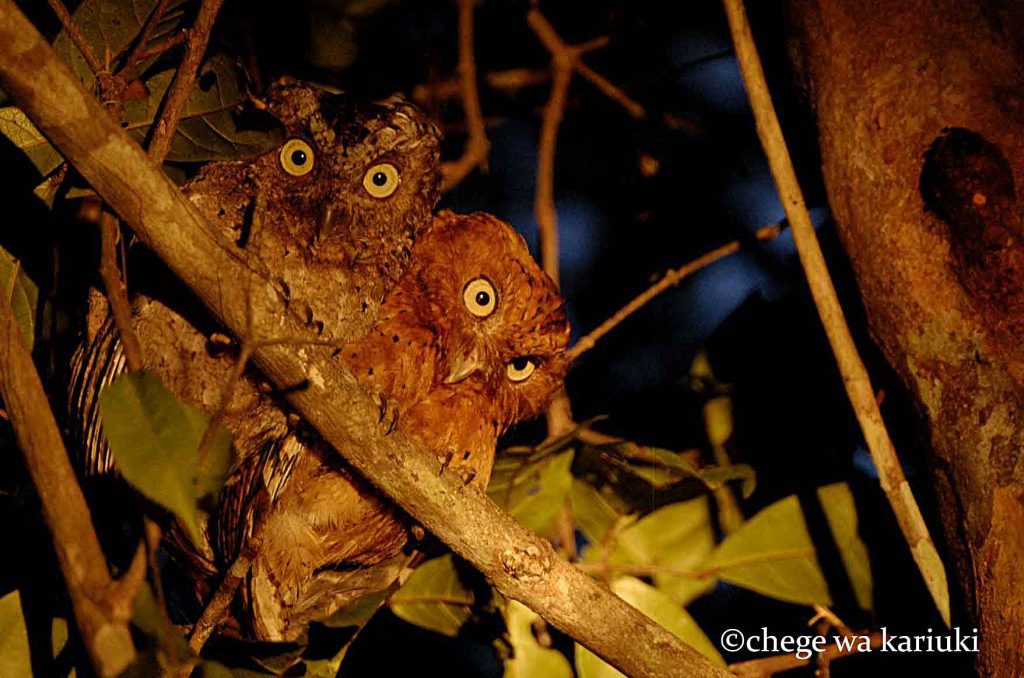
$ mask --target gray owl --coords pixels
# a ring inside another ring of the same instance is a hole
[[[325,341],[341,344],[365,334],[374,322],[385,296],[406,268],[417,232],[428,225],[439,195],[439,132],[416,107],[397,97],[375,104],[353,104],[348,98],[299,82],[284,79],[270,88],[265,108],[282,127],[284,141],[272,150],[251,159],[210,163],[182,189],[224,239],[262,261],[289,296],[289,301]],[[251,369],[236,386],[223,421],[234,437],[239,462],[221,496],[222,510],[213,512],[213,538],[195,546],[171,529],[169,550],[190,569],[197,598],[203,598],[238,551],[237,537],[247,533],[246,525],[225,525],[216,515],[245,515],[249,501],[274,501],[290,468],[300,459],[310,440],[284,405]],[[234,364],[233,351],[215,350],[208,338],[220,329],[169,275],[150,274],[148,263],[129,267],[137,290],[132,299],[134,328],[145,351],[146,369],[160,377],[170,390],[184,401],[213,412]],[[124,358],[113,322],[102,303],[90,307],[88,331],[72,360],[67,409],[80,442],[78,462],[85,476],[113,474],[113,463],[99,424],[98,393],[124,369]],[[255,484],[243,476],[260,467],[264,476]],[[256,318],[256,325],[276,326],[271,319]]]

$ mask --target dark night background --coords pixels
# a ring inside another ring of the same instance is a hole
[[[577,421],[609,414],[597,428],[644,444],[678,450],[705,446],[700,394],[692,389],[688,367],[699,348],[708,350],[718,379],[733,385],[735,417],[734,461],[754,466],[758,489],[742,506],[747,517],[785,495],[800,494],[840,618],[854,629],[888,627],[891,633],[919,633],[942,627],[881,492],[800,269],[788,230],[769,244],[752,244],[664,294],[600,342],[569,375],[568,388]],[[555,185],[562,250],[562,282],[576,338],[593,328],[662,274],[719,245],[785,219],[758,142],[720,3],[708,0],[684,3],[621,0],[541,3],[547,17],[569,43],[607,34],[610,45],[586,57],[586,62],[647,108],[647,121],[638,122],[580,78],[574,80],[558,144]],[[264,75],[290,74],[330,83],[365,97],[378,97],[453,75],[456,58],[456,6],[443,0],[246,3],[227,2],[220,25],[249,22]],[[851,274],[832,227],[818,165],[813,117],[802,97],[786,53],[785,2],[748,2],[748,11],[803,187],[844,306],[876,387],[886,393],[882,410],[934,534],[941,535],[918,445],[924,435],[904,394],[871,342]],[[486,210],[513,224],[534,247],[533,193],[537,138],[548,86],[543,83],[510,96],[482,86],[482,104],[492,145],[487,175],[476,172],[443,198],[442,206],[459,211]],[[447,639],[406,624],[386,613],[375,618],[346,659],[347,675],[402,675],[433,666],[451,675],[501,675],[486,643]],[[873,617],[859,611],[828,533],[813,489],[838,480],[848,481],[856,497],[862,535],[871,555],[876,607]],[[808,633],[809,608],[778,602],[721,582],[715,591],[688,608],[714,642],[725,628],[767,629],[776,635]],[[487,0],[477,8],[476,49],[478,72],[547,66],[549,57],[524,22],[527,2]],[[909,671],[965,674],[972,657],[874,654],[833,663],[834,677]],[[445,157],[452,160],[462,151],[461,106],[455,99],[434,107],[446,137]],[[41,3],[24,3],[39,25],[54,25]],[[516,440],[538,440],[544,429],[532,424],[512,433]],[[657,160],[657,173],[642,172],[643,158]],[[728,662],[754,657],[722,652]],[[348,34],[348,41],[325,41],[325,36]]]

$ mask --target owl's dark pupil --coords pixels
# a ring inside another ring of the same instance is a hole
[[[518,357],[512,360],[512,364],[513,368],[517,371],[523,371],[528,367],[530,360],[528,357]]]
[[[386,174],[383,172],[376,172],[372,177],[373,184],[379,187],[383,187],[388,181]]]
[[[476,295],[475,300],[478,305],[482,307],[487,306],[490,302],[490,295],[485,291],[479,291]]]
[[[291,155],[291,160],[294,165],[300,166],[304,165],[307,161],[307,155],[305,151],[301,150],[294,150]]]

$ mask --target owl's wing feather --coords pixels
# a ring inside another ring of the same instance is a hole
[[[67,392],[67,409],[77,444],[73,445],[72,457],[81,475],[86,478],[110,474],[115,471],[113,458],[108,443],[103,435],[99,407],[99,397],[102,390],[125,371],[125,356],[112,316],[108,313],[92,339],[79,345],[72,356],[70,382]]]

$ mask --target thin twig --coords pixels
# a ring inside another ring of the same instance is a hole
[[[858,353],[836,293],[795,173],[774,108],[744,8],[742,0],[724,0],[725,7],[735,48],[755,119],[757,130],[792,231],[797,249],[814,301],[834,354],[847,392],[879,476],[880,484],[890,503],[931,596],[947,625],[950,620],[948,585],[944,566],[905,476],[881,415],[867,371]]]
[[[608,98],[622,106],[632,117],[638,120],[646,119],[646,111],[643,106],[631,98],[619,87],[581,61],[577,61],[574,66],[577,73],[593,85]]]
[[[183,57],[163,104],[160,116],[153,128],[148,147],[148,153],[153,163],[160,166],[170,149],[171,143],[195,81],[198,69],[205,53],[212,28],[219,10],[224,0],[202,0],[195,22],[189,30]]]
[[[173,0],[160,0],[146,21],[139,35],[132,51],[125,60],[121,68],[122,74],[126,75],[131,74],[139,63],[151,56],[148,52],[147,48],[157,25],[166,13]]]
[[[139,59],[144,61],[153,57],[159,56],[173,48],[185,42],[188,37],[188,31],[182,30],[157,43],[151,47],[147,48],[140,53]]]
[[[125,284],[118,266],[118,246],[120,226],[116,216],[105,210],[100,214],[101,252],[99,273],[107,293],[107,298],[114,321],[120,337],[128,370],[134,372],[141,371],[144,366],[143,354],[140,342],[132,326],[132,313]]]
[[[487,137],[485,123],[480,103],[474,52],[474,0],[458,0],[459,14],[459,55],[458,72],[459,94],[464,111],[468,136],[461,157],[456,161],[443,164],[441,168],[443,177],[442,190],[447,191],[460,182],[476,167],[486,168],[490,144]]]
[[[58,18],[68,36],[81,54],[89,68],[97,75],[107,70],[106,66],[99,60],[81,29],[75,21],[61,0],[48,0],[49,5]]]
[[[715,262],[740,250],[742,244],[740,240],[735,240],[712,250],[682,266],[668,272],[660,279],[620,309],[596,328],[580,339],[565,354],[571,360],[576,360],[584,353],[594,347],[599,340],[661,293],[677,285],[686,278]],[[767,226],[758,230],[754,236],[761,241],[767,241],[777,236],[781,231],[780,226]]]
[[[527,14],[527,23],[552,55],[552,82],[548,101],[543,115],[538,152],[534,208],[538,229],[542,268],[556,284],[560,284],[559,263],[559,240],[556,208],[554,198],[554,170],[558,133],[563,116],[575,61],[579,54],[560,39],[540,12],[535,7]],[[546,412],[549,433],[555,435],[571,429],[573,424],[570,400],[563,386],[554,397]]]

